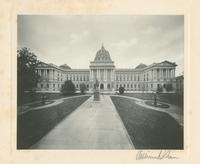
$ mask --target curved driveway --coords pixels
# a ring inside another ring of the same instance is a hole
[[[164,112],[167,113],[175,119],[179,124],[179,125],[183,126],[183,117],[181,113],[180,115],[180,111],[183,110],[179,107],[178,106],[166,103],[165,104],[169,105],[169,108],[161,108],[150,106],[145,103],[145,101],[146,101],[148,100],[144,100],[137,98],[127,96],[113,95],[111,96],[115,96],[125,98],[131,99],[135,101],[135,103],[146,108],[152,109],[158,111]]]

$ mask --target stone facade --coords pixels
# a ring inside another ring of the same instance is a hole
[[[139,64],[136,68],[130,69],[119,69],[115,68],[114,61],[112,61],[109,52],[102,46],[100,50],[96,54],[94,61],[90,61],[89,69],[72,69],[69,67],[59,67],[55,65],[46,63],[40,62],[36,70],[40,77],[39,81],[37,85],[37,91],[46,92],[56,92],[60,91],[61,87],[65,80],[71,80],[75,85],[78,91],[81,83],[85,83],[89,91],[93,90],[96,79],[99,81],[99,87],[101,91],[113,91],[117,90],[120,86],[124,87],[126,91],[157,91],[159,87],[163,92],[171,91],[175,91],[176,89],[175,69],[177,65],[174,63],[168,61],[164,61],[159,63],[154,63],[148,66],[144,64]]]

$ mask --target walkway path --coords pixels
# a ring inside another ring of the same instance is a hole
[[[91,97],[78,108],[70,115],[61,122],[45,136],[37,143],[31,147],[34,149],[135,149],[122,122],[109,96],[105,95],[101,95],[101,101],[97,102],[93,102],[93,96]]]
[[[147,108],[163,112],[167,113],[175,119],[179,124],[179,125],[183,126],[183,116],[180,112],[182,109],[181,110],[179,106],[178,108],[178,106],[166,103],[165,104],[169,105],[169,108],[164,108],[154,107],[146,104],[146,103],[144,102],[148,100],[144,100],[137,98],[127,96],[113,95],[111,96],[115,96],[125,98],[131,99],[135,101],[136,103],[137,104],[146,108]]]
[[[63,98],[51,100],[45,100],[47,101],[51,101],[53,102],[48,104],[35,107],[30,107],[27,105],[22,106],[21,109],[19,106],[18,111],[18,115],[19,115],[23,114],[32,110],[38,110],[49,107],[58,105],[59,104],[64,102],[64,100],[68,99],[79,98],[77,97],[89,96],[87,95],[80,95],[76,96],[66,97]],[[33,104],[37,102],[40,102],[38,101],[31,103],[28,104]]]

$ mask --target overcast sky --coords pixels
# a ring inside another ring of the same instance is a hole
[[[89,62],[94,60],[96,53],[101,47],[103,42],[105,48],[110,52],[111,58],[115,63],[116,68],[135,68],[138,64],[143,63],[148,65],[154,62],[160,62],[166,60],[177,63],[178,64],[176,75],[179,75],[183,70],[184,32],[184,16],[104,16],[27,16],[23,16],[18,16],[18,48],[26,46],[37,55],[38,59],[44,62],[56,64],[56,65],[67,64],[72,68],[89,68]]]

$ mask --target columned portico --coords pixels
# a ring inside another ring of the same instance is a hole
[[[90,72],[91,76],[90,80],[91,86],[95,86],[93,84],[95,83],[96,79],[97,79],[99,83],[99,87],[101,91],[112,90],[114,90],[114,68],[115,70],[114,62],[111,60],[109,52],[102,46],[100,50],[98,51],[97,52],[94,61],[90,62]],[[95,72],[97,72],[97,76],[95,76]],[[93,90],[93,88],[89,88],[92,90]]]

